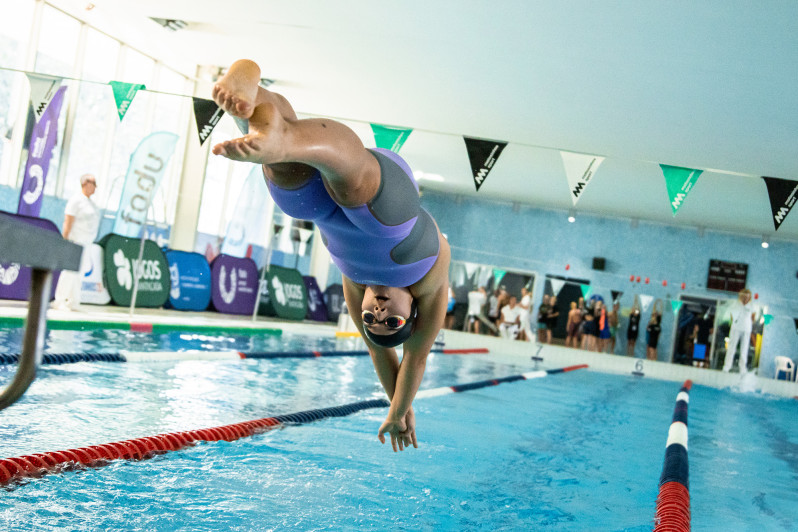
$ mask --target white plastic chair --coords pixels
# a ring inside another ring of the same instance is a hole
[[[778,377],[780,371],[785,371],[788,375],[788,381],[795,381],[795,377],[796,367],[794,362],[790,358],[783,356],[776,356],[774,359],[776,367],[776,377]]]

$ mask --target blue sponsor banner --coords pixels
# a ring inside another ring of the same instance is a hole
[[[307,318],[316,321],[328,321],[328,313],[327,308],[324,302],[324,293],[321,291],[315,278],[311,276],[303,276],[303,280],[306,286],[308,306],[307,314]]]
[[[166,255],[169,266],[171,285],[168,302],[168,306],[177,310],[194,311],[202,311],[208,308],[211,298],[211,269],[205,257],[201,254],[174,250],[167,250]]]
[[[179,136],[169,132],[155,132],[143,139],[131,157],[114,226],[112,232],[118,235],[133,238],[139,237],[146,220],[147,212],[157,189],[166,170],[169,160],[173,153]]]

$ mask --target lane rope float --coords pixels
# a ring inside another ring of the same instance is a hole
[[[654,532],[675,531],[689,531],[691,522],[690,509],[688,453],[688,438],[687,421],[689,398],[689,392],[692,386],[692,380],[686,380],[678,393],[666,444],[666,450],[663,468],[659,483],[659,492],[656,505],[655,525]]]

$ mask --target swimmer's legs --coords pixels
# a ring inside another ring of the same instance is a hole
[[[280,187],[293,188],[300,186],[313,172],[292,165],[299,163],[319,170],[328,186],[335,201],[344,206],[360,205],[371,199],[379,188],[380,176],[379,163],[365,148],[357,135],[347,126],[329,119],[297,119],[294,111],[285,98],[259,86],[260,70],[256,64],[246,59],[234,63],[213,89],[214,100],[224,110],[232,115],[249,120],[249,133],[243,137],[218,144],[213,147],[213,153],[235,160],[264,164],[267,177]]]

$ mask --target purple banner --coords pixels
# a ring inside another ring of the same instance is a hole
[[[20,264],[2,262],[2,252],[0,249],[0,299],[21,300],[28,300],[31,283],[31,268],[18,265]],[[59,231],[55,224],[50,220],[39,218],[11,214],[16,218],[31,225],[58,233]],[[51,294],[51,300],[54,295],[60,272],[56,270],[53,275]]]
[[[221,254],[214,259],[211,265],[211,300],[215,310],[222,313],[247,315],[253,313],[258,294],[259,277],[256,264],[251,258],[239,258]]]
[[[307,318],[316,321],[327,321],[328,317],[327,307],[324,302],[324,294],[320,289],[315,278],[311,276],[303,276],[303,280],[305,284],[307,292],[308,302]]]
[[[66,86],[62,86],[56,93],[39,120],[32,129],[29,145],[29,150],[22,187],[21,188],[18,206],[18,214],[38,217],[40,212],[44,189],[53,150],[56,144],[58,132],[58,122]]]

